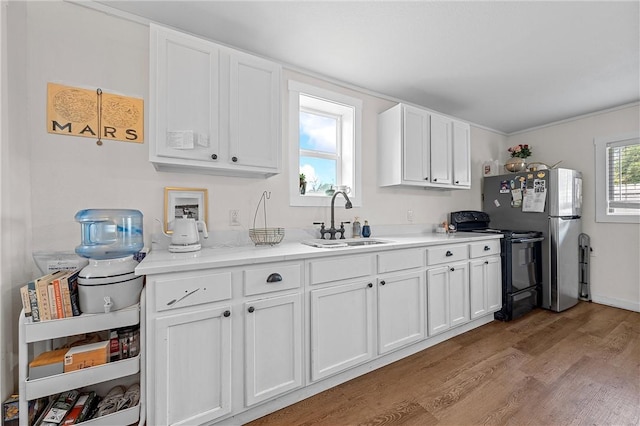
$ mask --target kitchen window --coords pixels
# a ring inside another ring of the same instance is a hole
[[[606,138],[597,138],[593,141],[595,145],[596,175],[596,222],[603,222],[640,223],[640,137],[638,133]]]
[[[348,195],[354,206],[361,206],[360,155],[362,100],[314,86],[294,81],[289,81],[289,111],[290,159],[290,205],[295,206],[329,206],[333,190],[338,185],[348,186]],[[304,186],[302,180],[304,174]]]

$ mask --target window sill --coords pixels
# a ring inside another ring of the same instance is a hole
[[[324,195],[298,195],[300,194],[290,196],[290,206],[313,207],[330,207],[332,196]],[[352,207],[361,207],[361,201],[359,197],[349,195],[349,199],[352,203]],[[338,206],[343,205],[345,201],[341,195],[336,198],[335,205]]]

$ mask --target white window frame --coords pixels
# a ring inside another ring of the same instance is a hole
[[[299,128],[300,94],[306,95],[309,97],[336,103],[336,109],[331,111],[307,105],[302,108],[309,108],[312,113],[320,112],[340,115],[344,114],[345,108],[340,109],[340,105],[346,106],[353,111],[353,119],[349,120],[344,117],[340,120],[341,142],[338,148],[337,158],[341,161],[337,173],[339,181],[335,185],[347,185],[352,189],[348,196],[354,207],[360,207],[362,203],[361,162],[362,100],[350,96],[289,79],[288,85],[289,93],[289,180],[290,206],[330,206],[332,196],[313,196],[301,195],[299,191],[300,150],[299,139]]]
[[[640,214],[632,214],[628,215],[620,214],[610,214],[608,211],[608,168],[607,147],[611,145],[621,145],[635,142],[636,144],[640,139],[640,132],[635,132],[622,135],[608,137],[594,138],[595,153],[595,176],[596,222],[611,223],[640,223]]]

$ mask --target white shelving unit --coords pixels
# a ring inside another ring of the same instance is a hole
[[[137,423],[142,426],[145,422],[144,357],[145,334],[144,329],[144,315],[140,316],[141,308],[144,313],[145,293],[143,288],[140,303],[124,309],[104,314],[83,314],[76,317],[40,322],[33,322],[24,316],[24,311],[20,313],[19,328],[19,392],[20,426],[28,426],[28,401],[66,391],[103,383],[138,374],[141,387],[140,401],[137,406],[81,423],[83,425],[129,425]],[[66,373],[30,380],[28,376],[30,357],[29,345],[74,335],[136,325],[140,323],[140,351],[136,357]]]

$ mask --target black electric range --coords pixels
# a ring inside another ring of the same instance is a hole
[[[509,321],[525,314],[535,308],[540,306],[542,277],[542,248],[541,243],[544,238],[542,233],[537,231],[498,229],[489,228],[490,218],[487,213],[475,211],[460,211],[450,213],[450,223],[458,231],[465,232],[498,233],[503,235],[501,241],[502,299],[502,309],[493,315],[498,320]]]

